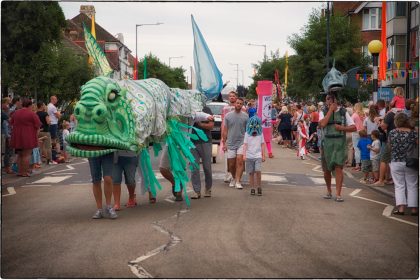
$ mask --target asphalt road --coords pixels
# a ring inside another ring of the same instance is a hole
[[[322,199],[325,189],[318,162],[312,160],[300,161],[294,152],[274,146],[274,157],[263,164],[263,197],[251,196],[247,184],[243,190],[230,189],[223,181],[223,162],[213,164],[214,177],[213,197],[192,201],[189,210],[184,203],[173,202],[169,183],[162,179],[163,190],[158,193],[158,203],[149,205],[145,196],[139,196],[139,206],[131,209],[123,208],[116,220],[91,220],[95,205],[91,189],[88,165],[84,159],[76,159],[70,164],[54,166],[31,178],[9,180],[2,185],[2,246],[1,271],[4,278],[246,278],[418,278],[418,218],[413,216],[394,217],[390,215],[393,199],[363,186],[349,178],[345,178],[344,203]],[[123,191],[122,202],[127,201],[127,193]]]

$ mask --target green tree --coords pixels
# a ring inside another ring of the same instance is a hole
[[[289,65],[291,82],[288,88],[288,94],[301,99],[306,99],[310,97],[318,98],[320,90],[322,90],[322,80],[327,72],[325,55],[326,53],[326,18],[321,15],[320,11],[314,9],[309,18],[308,23],[300,34],[294,34],[288,38],[288,42],[292,48],[296,51],[296,56],[289,58]],[[366,61],[360,51],[361,43],[360,34],[360,30],[344,16],[331,16],[330,21],[330,58],[335,60],[335,66],[339,71],[344,72],[354,67],[359,66],[365,69],[366,65]],[[347,96],[357,96],[357,89],[346,89]]]
[[[188,85],[185,75],[184,76],[185,71],[182,67],[172,68],[164,64],[155,56],[150,53],[146,56],[147,68],[147,78],[156,78],[161,80],[170,87],[175,88],[187,89]],[[144,59],[139,61],[138,67],[139,79],[143,77],[144,67]]]
[[[1,48],[2,54],[2,95],[6,95],[11,88],[16,95],[35,97],[40,100],[47,101],[49,96],[58,95],[60,101],[71,100],[79,96],[80,86],[93,77],[93,73],[87,63],[87,57],[78,55],[61,44],[62,36],[62,31],[66,24],[63,12],[57,2],[2,2],[2,44]]]

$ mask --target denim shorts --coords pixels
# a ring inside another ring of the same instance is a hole
[[[256,172],[260,172],[261,170],[262,159],[260,158],[247,158],[245,162],[246,172],[248,174],[250,174]]]
[[[113,163],[113,159],[114,155],[115,154],[111,153],[109,154],[97,157],[92,157],[88,159],[89,163],[92,181],[92,183],[101,182],[102,178],[103,177],[108,176],[112,177],[113,168],[114,164]]]
[[[135,180],[136,170],[138,163],[138,158],[137,156],[131,157],[120,156],[118,157],[118,161],[113,167],[112,176],[113,180],[113,184],[121,184],[122,180],[122,175],[124,172],[125,184],[128,185],[135,185]]]

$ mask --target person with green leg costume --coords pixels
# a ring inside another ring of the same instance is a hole
[[[326,104],[328,108],[328,111],[321,112],[320,117],[319,126],[323,131],[323,139],[321,143],[322,147],[321,158],[323,171],[328,193],[323,197],[327,199],[332,199],[331,180],[333,171],[335,172],[336,186],[336,201],[340,202],[344,201],[341,196],[341,192],[343,180],[343,167],[347,157],[346,132],[351,132],[356,131],[356,127],[352,119],[345,108],[338,106],[335,92],[330,91],[326,98]]]

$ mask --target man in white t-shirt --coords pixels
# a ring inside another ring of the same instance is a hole
[[[55,144],[57,143],[58,121],[61,116],[61,114],[57,109],[56,105],[58,101],[57,97],[55,96],[51,96],[50,98],[50,102],[47,107],[47,112],[49,116],[50,120],[50,126],[49,128],[52,142]]]
[[[340,202],[344,201],[341,196],[341,192],[343,180],[343,167],[347,157],[346,132],[353,132],[357,130],[353,120],[345,108],[339,107],[336,102],[336,97],[334,93],[329,93],[326,98],[326,104],[328,108],[328,111],[320,112],[319,121],[319,127],[323,129],[323,134],[321,158],[323,171],[328,193],[323,197],[327,199],[332,199],[331,182],[331,172],[335,170],[336,188],[336,201]]]

